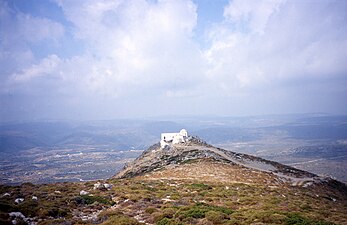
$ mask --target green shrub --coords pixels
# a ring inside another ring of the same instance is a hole
[[[107,221],[104,222],[100,225],[116,225],[114,224],[121,225],[139,225],[140,223],[135,219],[120,213],[115,215],[114,215],[110,217]]]
[[[232,210],[227,208],[218,206],[214,206],[203,203],[197,203],[196,205],[192,206],[182,207],[177,213],[180,218],[196,218],[196,219],[205,217],[206,212],[210,211],[219,212],[224,214],[229,215],[234,212]]]
[[[182,164],[190,164],[195,163],[199,160],[195,159],[189,159],[182,161],[181,165]]]
[[[304,210],[308,211],[312,210],[312,208],[309,204],[305,203],[303,204],[301,204],[300,207],[303,211]]]
[[[113,202],[103,197],[99,196],[95,196],[83,195],[84,196],[79,196],[75,198],[75,202],[78,204],[93,204],[94,202],[98,202],[102,204],[111,205],[112,205]]]
[[[223,224],[228,225],[242,225],[245,223],[241,223],[243,222],[239,220],[234,218],[230,218],[229,220],[225,220],[223,223]]]
[[[21,205],[18,206],[19,211],[23,213],[26,216],[32,217],[36,216],[39,208],[38,207],[38,202],[34,200],[26,200],[28,201],[24,201]]]
[[[224,219],[225,219],[225,214],[221,212],[215,211],[209,211],[205,213],[205,218],[214,224],[222,224]]]
[[[195,207],[197,207],[205,210],[206,211],[211,211],[209,210],[221,212],[225,214],[229,215],[233,213],[233,210],[230,209],[225,207],[219,206],[215,206],[204,203],[196,203]]]
[[[250,222],[260,222],[268,224],[283,224],[283,223],[286,218],[286,216],[280,213],[275,211],[270,210],[268,211],[251,211],[250,214],[249,218]]]
[[[151,214],[157,211],[157,209],[153,207],[149,207],[145,209],[145,212]]]
[[[306,218],[305,218],[298,214],[292,214],[288,215],[288,216],[286,220],[286,224],[289,225],[309,225],[311,224],[309,220]]]
[[[67,210],[62,208],[55,207],[53,208],[48,209],[48,216],[50,216],[54,218],[56,218],[65,217],[68,213],[68,211]]]
[[[176,212],[176,210],[172,208],[166,208],[160,212],[155,212],[152,214],[155,222],[158,222],[165,218],[172,219],[170,218],[174,218],[173,217]]]
[[[287,216],[286,222],[285,220],[286,225],[333,225],[335,224],[330,222],[324,221],[315,221],[308,218],[304,217],[297,213],[292,213],[288,215]]]
[[[164,218],[160,220],[155,224],[158,225],[174,225],[179,224],[171,219],[167,218]]]
[[[172,218],[173,216],[176,212],[176,210],[172,208],[166,208],[163,210],[163,214],[164,214],[166,218]]]
[[[183,214],[185,218],[186,217],[199,218],[204,218],[205,216],[206,210],[204,209],[197,208],[193,208],[187,211]]]
[[[194,183],[189,186],[194,189],[205,190],[209,190],[213,188],[208,185],[201,183]]]
[[[157,222],[163,219],[164,218],[165,218],[164,214],[161,212],[154,212],[152,215],[154,222]]]

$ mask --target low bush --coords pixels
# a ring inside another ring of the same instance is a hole
[[[61,208],[56,207],[48,209],[48,216],[55,218],[58,218],[67,216],[68,212],[69,214],[68,210]]]
[[[201,183],[194,183],[189,186],[194,189],[205,190],[209,190],[213,188],[209,186],[209,185]]]
[[[121,213],[117,213],[117,214],[110,216],[109,219],[102,223],[101,225],[115,225],[113,224],[122,225],[140,225],[140,223],[135,219]]]
[[[174,217],[174,215],[176,212],[176,210],[172,208],[167,208],[163,209],[163,210],[159,212],[155,212],[152,214],[155,222],[161,221],[162,219],[166,218],[170,219]]]
[[[149,207],[145,209],[145,212],[151,214],[157,211],[157,209],[153,207]]]
[[[38,206],[39,206],[38,202],[35,200],[29,200],[25,201],[21,204],[18,206],[18,210],[24,214],[26,216],[32,217],[36,216],[39,208]]]
[[[41,221],[37,224],[40,225],[64,225],[69,224],[65,219],[61,218],[61,219],[48,220],[44,221]],[[78,225],[79,223],[76,224],[75,222],[74,224]]]
[[[224,220],[226,217],[226,215],[224,213],[216,211],[209,211],[205,213],[205,217],[206,219],[214,224],[222,224]]]
[[[204,218],[205,216],[206,211],[205,209],[197,208],[194,208],[190,209],[186,211],[181,213],[181,214],[183,217],[184,218],[188,217],[197,218]]]
[[[98,202],[102,204],[108,205],[112,205],[113,203],[113,202],[109,200],[104,197],[99,196],[95,196],[83,195],[84,196],[79,196],[75,198],[75,202],[79,205],[80,204],[93,204],[94,202]]]
[[[316,221],[305,217],[297,213],[290,213],[292,214],[288,214],[286,219],[285,222],[286,225],[334,225],[334,223],[329,222],[321,220],[320,221]]]
[[[270,210],[268,211],[250,211],[250,215],[248,216],[249,222],[260,222],[268,224],[283,224],[283,223],[286,218],[287,217],[279,212]]]
[[[155,224],[158,225],[176,225],[181,224],[172,219],[166,218],[164,218],[162,219]]]
[[[233,213],[233,210],[223,207],[218,206],[214,206],[203,203],[198,203],[192,206],[187,206],[180,208],[180,210],[176,213],[178,217],[182,219],[185,218],[197,218],[195,219],[201,218],[205,218],[205,214],[210,211],[218,212],[227,215],[229,215]]]

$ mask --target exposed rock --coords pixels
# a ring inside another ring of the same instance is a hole
[[[98,183],[95,183],[93,189],[95,190],[104,188],[104,187],[100,182],[96,182]]]
[[[175,201],[171,199],[171,196],[165,196],[167,197],[160,199],[164,202],[172,202]]]
[[[24,219],[26,217],[20,212],[10,212],[9,215],[11,217],[16,217]]]
[[[23,224],[23,220],[24,222],[24,224],[35,225],[38,223],[36,222],[34,222],[33,219],[34,218],[26,217],[20,212],[10,212],[9,215],[12,220],[12,224],[19,224],[17,223]]]
[[[10,196],[10,193],[5,193],[1,196],[4,197]]]
[[[80,191],[80,195],[88,195],[89,193],[89,192],[82,190]]]
[[[94,222],[98,220],[98,215],[103,211],[101,210],[96,210],[98,209],[93,210],[89,209],[87,209],[80,211],[78,210],[74,210],[73,215],[74,215],[73,217],[77,219],[80,219],[85,222],[88,221]]]
[[[185,143],[168,145],[161,149],[159,144],[155,144],[142,153],[136,160],[131,163],[128,163],[119,173],[115,175],[115,178],[129,178],[137,176],[141,176],[153,172],[159,173],[162,169],[173,168],[176,166],[189,163],[195,160],[207,159],[212,161],[239,167],[245,170],[239,170],[247,174],[251,172],[256,173],[253,175],[248,175],[250,182],[258,173],[258,177],[262,175],[271,176],[272,181],[277,184],[287,183],[293,186],[301,186],[308,187],[311,185],[319,185],[319,184],[332,182],[332,186],[335,181],[330,178],[323,178],[311,173],[288,166],[272,161],[249,155],[225,150],[208,144],[199,138],[193,137],[189,137]],[[338,185],[346,186],[338,182]]]
[[[93,189],[96,190],[110,190],[112,188],[112,184],[105,183],[103,184],[99,182],[97,182],[96,184],[95,182]]]
[[[130,205],[133,205],[135,203],[129,199],[125,199],[124,201],[119,203],[119,206],[126,207]]]
[[[112,184],[108,184],[106,183],[105,182],[104,187],[109,190],[111,189],[113,185]]]
[[[20,203],[24,201],[24,198],[16,198],[15,201],[15,203],[19,204]]]

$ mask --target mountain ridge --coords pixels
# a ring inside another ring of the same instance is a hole
[[[201,159],[206,158],[213,159],[220,162],[224,162],[232,164],[236,164],[248,168],[266,172],[270,172],[280,177],[294,180],[297,179],[305,179],[313,181],[323,181],[331,178],[324,177],[324,178],[312,173],[281,164],[280,163],[264,159],[251,155],[225,150],[208,144],[204,141],[195,137],[190,137],[187,142],[168,146],[162,149],[158,143],[151,146],[136,159],[132,163],[128,163],[123,169],[114,176],[114,178],[128,178],[156,170],[171,164],[177,164],[184,163],[189,160]]]
[[[171,180],[197,180],[209,182],[225,183],[236,182],[256,185],[260,184],[270,186],[309,188],[319,193],[324,190],[341,199],[347,200],[347,185],[330,177],[324,177],[302,170],[273,161],[250,155],[226,150],[213,146],[196,137],[190,137],[185,143],[171,145],[161,148],[159,143],[153,145],[146,150],[136,159],[132,162],[125,165],[123,169],[116,174],[113,178],[119,179],[130,178],[134,178],[154,180],[170,179]]]

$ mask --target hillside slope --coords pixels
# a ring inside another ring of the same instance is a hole
[[[212,146],[197,138],[191,138],[185,143],[167,146],[163,149],[160,148],[159,143],[152,146],[141,155],[133,162],[126,165],[123,170],[118,173],[114,178],[128,178],[145,174],[151,172],[151,174],[159,174],[163,172],[154,172],[156,171],[165,169],[174,170],[182,164],[185,164],[200,159],[208,159],[231,167],[243,171],[249,171],[248,175],[239,174],[237,177],[227,180],[224,176],[221,180],[233,181],[239,179],[244,181],[249,180],[254,180],[254,178],[261,175],[268,178],[262,182],[264,183],[285,183],[294,186],[309,186],[315,184],[334,182],[332,179],[320,177],[314,174],[304,171],[272,161],[267,160],[257,157],[241,153],[237,153]],[[200,177],[199,173],[192,176],[186,176],[186,179]],[[215,177],[221,177],[218,173],[218,169],[209,172],[216,172]],[[203,167],[208,170],[211,169],[207,166]]]
[[[0,224],[62,224],[101,224],[105,225],[120,224],[232,224],[347,224],[347,189],[344,184],[329,178],[323,178],[316,175],[277,163],[248,155],[231,152],[211,146],[198,139],[191,138],[187,143],[169,146],[161,150],[158,144],[151,147],[132,163],[128,165],[114,177],[108,180],[73,183],[63,183],[35,185],[26,183],[19,186],[0,186]]]

